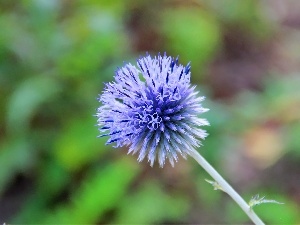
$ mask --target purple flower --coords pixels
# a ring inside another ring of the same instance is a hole
[[[153,58],[149,54],[137,60],[137,67],[129,63],[118,69],[115,76],[115,81],[106,84],[105,89],[98,99],[103,104],[97,109],[98,124],[100,132],[104,132],[100,137],[106,136],[110,137],[106,144],[115,143],[115,147],[130,146],[128,153],[139,153],[138,161],[142,161],[146,156],[152,167],[157,157],[160,167],[163,167],[167,158],[173,167],[174,161],[178,161],[178,154],[182,155],[185,159],[191,150],[201,145],[200,139],[204,139],[208,134],[199,126],[209,125],[208,121],[197,116],[209,110],[202,107],[200,102],[204,100],[204,97],[197,97],[197,92],[194,91],[196,86],[190,86],[190,64],[184,67],[178,63],[178,58],[174,58],[159,55]]]

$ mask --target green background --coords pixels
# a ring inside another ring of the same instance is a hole
[[[181,224],[249,224],[249,219],[227,195],[212,188],[204,179],[211,179],[191,157],[186,160],[181,158],[174,168],[168,165],[162,169],[156,164],[152,169],[147,162],[138,163],[135,156],[126,154],[126,148],[116,149],[105,145],[106,138],[97,138],[96,110],[99,105],[97,98],[103,89],[103,83],[112,81],[115,70],[126,62],[134,62],[136,58],[148,52],[153,55],[159,52],[180,57],[179,62],[184,65],[191,61],[192,69],[192,83],[196,85],[201,94],[207,96],[204,106],[211,110],[203,115],[212,123],[207,128],[209,135],[198,150],[232,185],[247,201],[256,194],[285,203],[284,205],[265,204],[254,207],[257,214],[268,224],[300,224],[300,82],[300,49],[299,45],[300,29],[300,1],[212,0],[135,1],[131,0],[0,0],[0,223],[45,224],[156,224],[176,223]]]

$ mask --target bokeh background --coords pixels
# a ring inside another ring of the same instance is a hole
[[[189,223],[200,224],[249,223],[248,218],[226,194],[214,190],[204,179],[211,179],[192,158],[181,159],[174,168],[168,165],[162,169],[156,164],[152,169],[147,162],[137,163],[136,156],[126,154],[126,149],[116,149],[105,145],[106,138],[97,138],[98,132],[94,115],[99,104],[96,99],[103,88],[103,83],[112,81],[117,66],[122,66],[124,61],[134,63],[135,59],[146,52],[153,54],[166,52],[173,56],[180,55],[180,63],[186,64],[191,60],[192,70],[192,81],[207,98],[203,105],[211,109],[205,116],[212,124],[207,129],[210,135],[204,142],[199,151],[235,188],[247,201],[256,194],[285,203],[284,205],[268,204],[258,206],[254,209],[267,224],[300,224],[300,57],[300,1],[296,0],[167,0],[163,1],[129,0],[0,0],[0,223],[79,224],[142,224]]]

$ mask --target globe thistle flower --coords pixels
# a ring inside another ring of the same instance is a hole
[[[204,139],[208,134],[199,127],[210,124],[206,120],[197,116],[209,110],[202,107],[201,102],[205,97],[198,97],[194,87],[190,83],[190,63],[185,66],[178,64],[178,57],[175,59],[164,54],[163,57],[159,54],[153,58],[148,54],[146,56],[137,59],[137,67],[129,63],[118,69],[115,75],[115,81],[106,84],[103,93],[99,96],[99,100],[102,104],[97,111],[98,123],[99,129],[102,134],[98,137],[110,136],[106,144],[115,144],[115,147],[129,146],[129,153],[138,153],[138,162],[142,161],[146,156],[152,167],[157,158],[161,168],[164,165],[167,158],[173,167],[174,161],[178,162],[178,155],[185,157],[193,150],[201,145],[200,139]]]

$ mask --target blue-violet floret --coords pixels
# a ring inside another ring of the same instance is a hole
[[[115,76],[115,81],[106,84],[105,89],[98,99],[103,104],[97,109],[98,125],[101,133],[100,137],[105,136],[109,136],[107,144],[115,143],[115,147],[129,146],[129,153],[138,153],[138,161],[142,161],[146,156],[152,167],[157,157],[160,167],[164,166],[166,159],[174,166],[174,161],[178,161],[178,153],[185,158],[192,149],[199,147],[201,143],[198,139],[204,139],[207,135],[206,131],[200,129],[200,126],[209,125],[208,120],[197,117],[204,112],[209,110],[202,107],[201,102],[205,97],[197,97],[198,92],[195,91],[195,86],[190,86],[190,64],[184,67],[178,63],[178,57],[175,59],[164,54],[163,57],[159,54],[153,58],[148,54],[137,60],[137,67],[129,63],[118,69]]]

